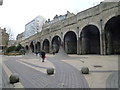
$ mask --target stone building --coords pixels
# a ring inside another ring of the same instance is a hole
[[[9,36],[7,32],[6,34],[6,29],[5,28],[3,29],[0,28],[0,50],[5,49],[3,48],[7,47],[9,39]]]
[[[67,54],[98,54],[102,55],[111,54],[120,54],[120,2],[102,2],[100,4],[90,8],[78,13],[75,15],[68,12],[65,15],[64,19],[60,20],[55,20],[47,22],[43,25],[42,30],[41,32],[34,35],[20,42],[23,46],[27,48],[27,50],[32,50],[30,51],[34,52],[41,50],[44,50],[49,53],[53,51],[57,51],[56,52],[59,50],[59,46],[62,45]],[[54,19],[58,18],[60,16],[56,15]]]
[[[17,45],[17,40],[9,40],[8,45],[8,47]]]
[[[25,35],[24,37],[24,32],[23,32],[19,34],[18,34],[16,39],[16,43],[19,44],[19,41],[20,43],[23,39],[24,41]]]

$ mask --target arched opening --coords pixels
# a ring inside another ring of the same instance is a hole
[[[25,47],[25,51],[28,52],[29,50],[29,48],[27,44]]]
[[[41,46],[40,42],[37,42],[37,52],[40,52]]]
[[[30,48],[33,53],[34,51],[34,47],[33,40],[30,44]]]
[[[71,54],[77,54],[77,38],[76,34],[72,31],[70,31],[66,33],[64,37],[64,48],[66,52],[66,53]]]
[[[120,54],[120,15],[118,16],[112,17],[112,18],[108,20],[105,26],[105,34],[106,48],[106,53],[109,54]]]
[[[53,52],[56,52],[56,54],[59,50],[61,42],[61,40],[59,36],[55,36],[52,40],[52,48]]]
[[[37,52],[37,43],[35,44],[35,48],[34,52]]]
[[[100,36],[99,29],[94,25],[89,25],[85,26],[82,30],[80,37],[81,46],[82,54],[100,54]]]
[[[43,50],[47,53],[49,53],[49,43],[48,39],[45,39],[43,42],[42,50]]]

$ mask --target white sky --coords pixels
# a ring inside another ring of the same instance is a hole
[[[79,12],[94,6],[98,4],[100,4],[98,3],[104,0],[3,0],[3,4],[4,5],[0,6],[0,27],[5,28],[3,27],[11,28],[12,33],[14,36],[14,38],[20,33],[24,31],[25,29],[25,24],[26,24],[36,17],[36,16],[40,15],[47,19],[50,18],[52,21],[53,17],[57,14],[58,15],[63,15],[67,13],[67,11],[69,11],[75,14],[77,14]]]

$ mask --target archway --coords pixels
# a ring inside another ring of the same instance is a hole
[[[119,16],[111,17],[113,18],[109,19],[105,25],[105,34],[106,48],[106,53],[109,54],[120,54],[120,14]]]
[[[54,36],[54,38],[52,40],[52,50],[57,53],[59,50],[61,42],[61,40],[59,36]]]
[[[40,42],[37,42],[37,52],[40,52],[41,48],[41,46]]]
[[[34,47],[33,40],[30,44],[30,48],[33,53],[34,51]]]
[[[81,46],[82,54],[100,54],[100,36],[99,29],[94,25],[88,25],[83,28],[81,33],[80,34],[80,38]]]
[[[37,52],[37,43],[35,44],[35,48],[34,52]]]
[[[77,37],[75,33],[72,31],[70,31],[66,33],[64,37],[64,48],[66,52],[66,53],[71,54],[76,54],[77,52]]]
[[[25,48],[28,52],[29,49],[28,44],[27,46],[26,44]]]
[[[43,42],[42,50],[43,50],[47,53],[49,53],[49,43],[48,39],[45,39]]]

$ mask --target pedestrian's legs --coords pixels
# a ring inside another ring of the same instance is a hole
[[[44,56],[42,59],[42,62],[44,62]]]

